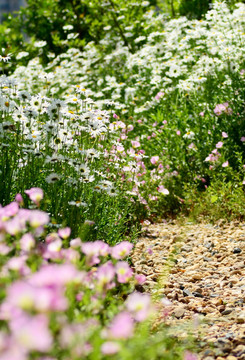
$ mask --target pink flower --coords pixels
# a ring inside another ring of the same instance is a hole
[[[132,269],[130,267],[127,262],[121,261],[120,261],[115,265],[117,277],[119,283],[127,283],[130,279],[132,277],[133,273]]]
[[[126,257],[131,251],[133,247],[134,246],[130,243],[126,241],[124,241],[120,243],[111,248],[111,256],[115,259],[120,260]]]
[[[86,256],[86,263],[88,266],[92,266],[99,263],[100,261],[99,256],[107,253],[107,250],[109,253],[109,246],[101,241],[97,241],[95,242],[90,242],[82,243],[81,247],[82,251]]]
[[[25,314],[16,318],[12,318],[10,322],[10,328],[15,339],[18,344],[29,351],[35,350],[43,352],[49,351],[52,346],[52,337],[49,330],[48,323],[48,318],[44,315],[40,315],[32,316]]]
[[[17,195],[16,193],[15,200],[15,201],[21,205],[25,204],[24,203],[23,197],[22,196],[19,192]]]
[[[40,201],[43,199],[44,193],[43,195],[43,190],[39,188],[35,187],[32,188],[28,190],[25,190],[25,192],[33,202],[37,205],[39,205]]]
[[[151,163],[151,164],[155,165],[159,160],[159,156],[155,156],[151,157],[150,161]]]
[[[142,285],[143,285],[146,280],[146,276],[142,274],[136,274],[135,276],[135,280],[137,284]]]
[[[1,242],[0,243],[0,254],[3,255],[7,255],[12,249],[12,248]]]
[[[74,281],[74,280],[78,274],[78,272],[74,266],[70,264],[60,264],[62,265],[55,264],[51,264],[49,265],[43,266],[38,272],[33,274],[29,282],[35,286],[61,287],[62,287],[68,283]]]
[[[77,239],[72,239],[70,242],[70,246],[73,248],[80,248],[82,246],[82,242],[80,238],[75,238]]]
[[[222,114],[222,113],[226,113],[226,114],[230,115],[232,114],[232,110],[229,106],[228,102],[224,102],[226,103],[216,105],[215,110],[214,108],[214,113],[218,116]]]
[[[203,117],[204,117],[204,112],[200,112],[199,115]]]
[[[62,311],[66,310],[67,306],[67,301],[61,289],[37,286],[26,281],[17,281],[10,286],[8,290],[8,295],[4,303],[13,307],[18,308],[29,311],[34,310],[41,312],[54,311]]]
[[[6,265],[8,269],[15,270],[13,271],[18,271],[19,273],[23,275],[29,272],[29,269],[26,264],[27,257],[25,256],[18,256],[20,257],[15,256],[10,258]]]
[[[165,195],[168,195],[169,193],[169,192],[166,188],[165,189],[163,185],[160,185],[157,189],[159,193],[161,193]]]
[[[117,342],[108,341],[106,342],[101,346],[101,350],[102,354],[107,355],[112,355],[118,353],[120,350],[121,349],[120,344],[116,343]]]
[[[45,225],[49,223],[49,218],[48,214],[42,211],[36,210],[32,210],[29,212],[29,216],[28,219],[31,226],[31,227],[36,228],[40,227],[41,226]]]
[[[60,229],[58,231],[59,236],[63,239],[67,239],[70,235],[71,233],[71,229],[68,227]]]
[[[158,201],[158,197],[153,195],[149,194],[149,200],[154,201]]]
[[[11,338],[9,338],[7,343],[4,345],[6,345],[3,351],[1,351],[0,358],[0,360],[27,360],[27,352],[23,347],[16,343],[15,339]]]
[[[194,143],[192,143],[188,145],[188,148],[191,149],[195,149],[196,147]]]
[[[2,221],[6,221],[9,218],[17,214],[19,210],[19,206],[17,202],[13,202],[2,208],[0,206],[0,218]]]
[[[126,339],[132,336],[133,334],[134,326],[134,322],[132,317],[128,312],[124,311],[115,316],[112,322],[109,327],[109,333],[108,333],[111,338],[118,339]]]
[[[243,142],[245,142],[245,137],[243,135],[243,138],[242,136],[240,140]]]
[[[219,142],[216,144],[216,148],[221,148],[223,146],[223,142],[219,141],[221,142]]]
[[[47,253],[45,253],[44,257],[47,258],[52,258],[56,255],[53,253],[59,253],[61,251],[62,245],[62,240],[59,238],[54,241],[50,242],[47,246]]]
[[[156,100],[160,100],[164,95],[164,92],[160,91],[160,93],[159,91],[155,97]]]
[[[20,245],[21,249],[25,251],[29,251],[34,248],[35,244],[35,240],[31,234],[29,233],[25,233],[27,234],[24,234],[20,240]]]
[[[149,316],[151,309],[151,302],[150,295],[146,294],[142,294],[137,292],[134,292],[128,296],[126,303],[127,308],[133,315],[135,319],[136,320],[140,322],[144,320]]]
[[[229,162],[227,161],[223,163],[222,166],[222,167],[226,167],[229,166]]]
[[[177,130],[176,133],[179,137],[181,134],[180,130]]]
[[[16,217],[9,220],[3,224],[6,232],[11,235],[14,236],[15,236],[23,231],[25,228],[21,222],[20,221],[18,217]]]
[[[153,253],[153,251],[151,247],[148,247],[150,248],[146,248],[148,249],[146,250],[149,255],[152,255]]]
[[[220,153],[218,153],[217,149],[214,149],[211,154],[207,155],[209,156],[205,158],[205,161],[208,161],[213,162],[217,161],[220,156]]]
[[[96,275],[97,283],[100,287],[105,288],[110,288],[115,285],[113,284],[115,283],[111,283],[114,278],[115,274],[115,269],[111,261],[108,261],[108,262],[100,266],[97,271]]]
[[[184,356],[184,360],[198,360],[198,359],[197,355],[192,353],[188,351],[185,351]]]
[[[55,241],[60,239],[60,238],[57,233],[53,232],[53,233],[48,234],[45,239],[46,243],[48,243],[48,244]]]
[[[122,152],[124,151],[124,146],[120,145],[116,147],[117,152],[121,153]]]
[[[114,119],[118,119],[120,117],[114,113],[113,116]]]
[[[133,148],[137,148],[141,146],[139,141],[135,141],[131,140],[131,145],[132,143]]]
[[[222,137],[224,138],[228,138],[228,134],[226,132],[222,132]]]

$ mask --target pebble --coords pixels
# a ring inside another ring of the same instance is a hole
[[[177,307],[174,311],[174,313],[175,317],[179,319],[180,318],[184,316],[185,312],[185,308],[183,307]]]
[[[243,251],[239,248],[234,248],[233,251],[234,254],[238,254],[242,252]]]
[[[245,310],[242,311],[238,314],[236,319],[237,323],[241,324],[245,323]]]
[[[235,355],[240,356],[244,354],[245,354],[245,345],[239,345],[233,350],[235,351],[233,351]]]
[[[183,289],[183,295],[186,296],[192,296],[192,294],[189,290],[185,289],[184,291]]]
[[[222,313],[220,314],[225,315],[229,315],[232,311],[232,309],[227,309],[220,312]]]
[[[204,298],[204,295],[200,294],[202,293],[197,292],[193,292],[193,294],[195,297]]]

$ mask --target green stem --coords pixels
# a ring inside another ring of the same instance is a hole
[[[119,31],[121,37],[124,42],[125,46],[127,46],[132,53],[134,52],[132,47],[127,40],[119,23],[114,13],[113,12],[111,13],[115,24]],[[114,10],[115,10],[115,6],[112,0],[109,0],[109,2],[111,5],[113,9]]]

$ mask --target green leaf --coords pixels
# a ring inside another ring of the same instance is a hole
[[[218,196],[216,195],[212,195],[211,198],[211,203],[215,203],[218,199]]]

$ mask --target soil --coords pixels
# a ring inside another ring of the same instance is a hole
[[[157,326],[163,322],[166,324],[170,335],[180,338],[185,338],[191,335],[196,341],[200,350],[198,354],[199,359],[211,360],[215,359],[220,360],[245,360],[245,224],[237,222],[226,223],[223,219],[214,225],[205,223],[195,224],[188,222],[182,225],[175,223],[166,223],[145,225],[142,237],[138,239],[132,259],[136,273],[143,273],[147,279],[140,291],[150,292],[155,300],[158,310],[158,315],[154,325]]]

